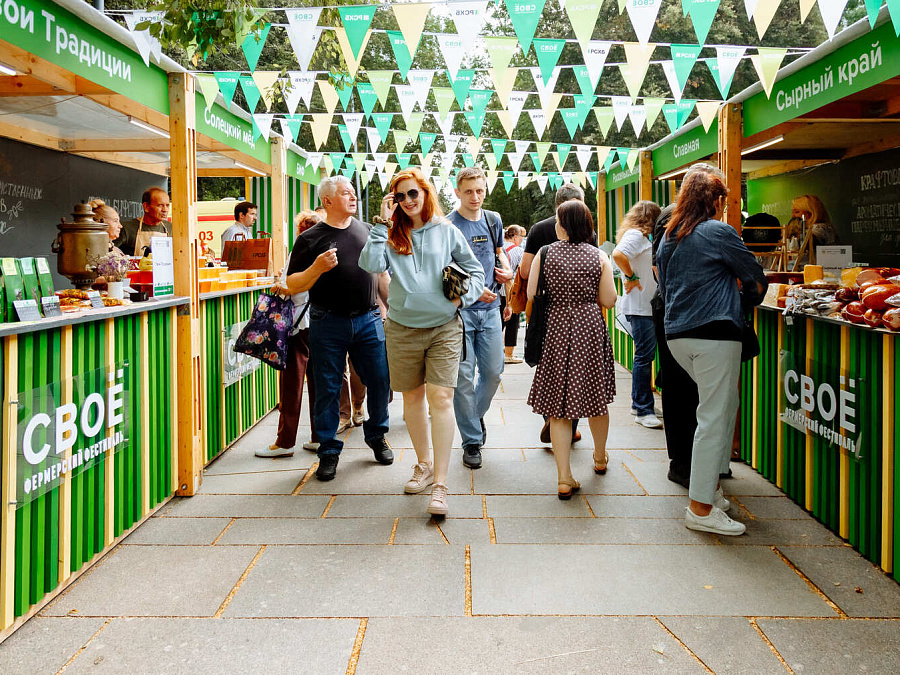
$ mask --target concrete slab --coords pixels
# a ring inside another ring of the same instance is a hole
[[[83,616],[213,616],[256,554],[258,549],[250,547],[173,546],[123,546],[113,551],[89,574],[80,580],[65,594],[43,611],[45,616],[64,616],[74,611]]]
[[[414,451],[404,451],[403,460],[396,459],[392,465],[384,466],[374,461],[371,453],[342,453],[337,469],[337,476],[333,481],[322,482],[313,477],[302,488],[301,494],[360,495],[390,494],[403,496],[404,485],[410,479],[415,461]],[[471,470],[461,465],[461,451],[455,451],[450,463],[448,474],[448,487],[451,494],[471,494]]]
[[[784,667],[747,619],[736,617],[658,617],[661,622],[714,672],[753,675],[760,673],[784,673]]]
[[[218,543],[222,545],[304,544],[388,544],[393,524],[393,519],[385,518],[371,518],[337,519],[333,522],[323,519],[256,518],[237,520]]]
[[[613,416],[607,443],[607,448],[665,448],[665,435],[663,429],[649,429],[632,422],[626,426],[621,425],[625,421]]]
[[[783,546],[778,549],[850,617],[900,617],[900,586],[880,569],[851,548],[846,546],[834,548],[800,547]]]
[[[578,496],[568,501],[561,501],[555,496],[516,496],[492,495],[486,497],[487,513],[489,517],[516,518],[537,518],[578,517],[582,518],[591,517],[590,510],[584,498]]]
[[[140,527],[127,538],[123,543],[127,545],[210,545],[222,532],[231,520],[230,518],[158,518],[151,519]]]
[[[327,519],[341,518],[378,517],[421,518],[426,517],[426,508],[430,498],[430,489],[421,495],[338,495],[327,515]],[[483,517],[482,498],[478,495],[453,495],[447,499],[451,512],[448,519],[467,518],[479,518]]]
[[[484,519],[472,519],[446,518],[440,521],[436,521],[430,518],[422,517],[418,518],[401,518],[398,522],[394,544],[421,544],[444,545],[464,545],[476,543],[483,544],[490,544],[490,535],[488,521]]]
[[[214,475],[204,477],[200,490],[200,494],[239,494],[248,495],[252,494],[287,495],[291,494],[305,475],[306,471],[274,471],[276,472]]]
[[[738,499],[750,514],[759,519],[781,519],[804,520],[809,518],[810,514],[788,497],[784,496],[775,496],[767,497],[738,495]]]
[[[824,527],[811,519],[803,521],[766,519],[750,520],[742,510],[733,508],[729,515],[747,526],[746,534],[736,537],[721,537],[723,543],[727,546],[776,546],[789,545],[822,546],[834,547],[843,545],[843,541]]]
[[[730,466],[733,474],[733,478],[722,481],[722,486],[726,495],[731,494],[738,495],[783,497],[784,493],[751,467],[739,462],[731,462]]]
[[[359,626],[358,620],[279,619],[263,620],[231,619],[114,619],[110,624],[71,665],[66,672],[117,675],[121,673],[162,673],[192,675],[199,673],[244,673],[259,672],[262,663],[268,673],[341,673],[346,670]]]
[[[299,441],[295,447],[293,456],[276,458],[260,458],[253,455],[258,449],[268,447],[274,440],[274,434],[269,433],[266,437],[255,442],[249,441],[241,443],[231,448],[217,458],[211,465],[204,469],[204,474],[208,476],[237,473],[250,473],[291,470],[307,470],[317,459],[316,454],[302,448],[303,441]]]
[[[43,675],[59,671],[74,654],[79,651],[105,623],[105,618],[54,618],[34,617],[0,645],[0,670],[11,675]]]
[[[413,619],[377,618],[369,621],[357,670],[358,675],[417,672],[427,669],[423,664],[443,664],[437,668],[443,672],[507,674],[542,673],[701,673],[705,670],[650,617],[599,617],[580,618],[558,617],[475,617],[460,619]]]
[[[709,545],[713,544],[707,536],[689,530],[677,519],[575,518],[555,520],[539,518],[494,518],[497,542],[507,544],[648,544],[688,544]]]
[[[477,614],[632,615],[781,616],[836,616],[832,609],[770,549],[759,547],[730,548],[721,546],[645,545],[577,545],[500,545],[471,546],[473,612]]]
[[[265,551],[227,608],[225,615],[229,617],[364,617],[387,616],[463,616],[465,609],[464,595],[465,559],[464,546],[368,546],[272,547]],[[410,584],[413,579],[427,580],[427,592],[412,592]]]
[[[900,622],[887,620],[850,620],[828,621],[761,619],[757,623],[795,673],[896,673],[898,648],[900,644]]]
[[[587,499],[596,517],[623,518],[667,518],[683,520],[685,507],[689,504],[687,496],[650,496],[590,495]]]
[[[681,486],[668,480],[667,476],[668,468],[667,463],[642,461],[630,454],[626,453],[624,463],[633,475],[635,480],[651,495],[659,495],[666,496],[671,495],[687,498],[687,490]]]
[[[195,518],[218,517],[230,517],[241,518],[266,517],[319,518],[331,498],[326,495],[230,495],[200,494],[190,498],[176,499],[174,505],[165,513],[165,517],[188,517]]]

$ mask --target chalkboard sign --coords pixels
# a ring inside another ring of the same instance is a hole
[[[75,203],[100,198],[117,210],[122,221],[142,215],[141,195],[148,187],[157,186],[167,189],[168,181],[166,177],[0,138],[0,257],[44,256],[49,258],[55,288],[70,288],[72,283],[57,273],[56,255],[51,253],[50,247],[58,232],[57,225],[61,218],[70,219]]]

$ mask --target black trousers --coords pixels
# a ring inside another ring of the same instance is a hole
[[[502,323],[504,332],[504,347],[515,347],[517,344],[517,339],[519,328],[520,318],[519,314],[513,313],[509,320]],[[506,296],[500,296],[501,303],[500,307],[501,317],[506,307]]]
[[[656,381],[661,390],[662,403],[665,416],[665,431],[668,454],[671,470],[681,476],[690,477],[693,440],[697,426],[696,411],[699,401],[697,386],[685,370],[676,362],[667,345],[661,310],[653,309],[653,318],[660,362],[660,370]]]

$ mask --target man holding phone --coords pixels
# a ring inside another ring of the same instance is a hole
[[[365,441],[373,451],[377,462],[387,465],[393,463],[393,454],[385,440],[388,427],[389,378],[383,322],[377,303],[377,296],[387,297],[388,274],[373,275],[359,267],[359,256],[368,238],[371,226],[355,218],[357,199],[352,183],[346,177],[339,175],[323,179],[318,186],[318,194],[326,213],[325,219],[304,232],[297,239],[289,262],[287,282],[293,292],[310,291],[310,349],[315,387],[314,425],[319,441],[317,479],[324,481],[334,479],[343,443],[337,436],[340,415],[340,393],[347,356],[367,390],[368,418],[363,424]]]

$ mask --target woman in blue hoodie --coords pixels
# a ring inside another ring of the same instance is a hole
[[[477,301],[484,289],[484,271],[460,231],[443,217],[434,188],[416,168],[396,174],[381,207],[381,221],[374,225],[359,260],[360,267],[373,274],[390,269],[391,277],[385,333],[392,390],[403,393],[404,417],[418,459],[412,478],[405,484],[405,493],[420,494],[432,484],[432,498],[427,508],[428,514],[447,515],[447,475],[455,426],[453,400],[463,342],[462,323],[457,310]],[[453,261],[470,275],[469,290],[463,297],[452,301],[444,296],[442,288],[443,269]],[[426,400],[431,414],[430,444],[428,419]]]

